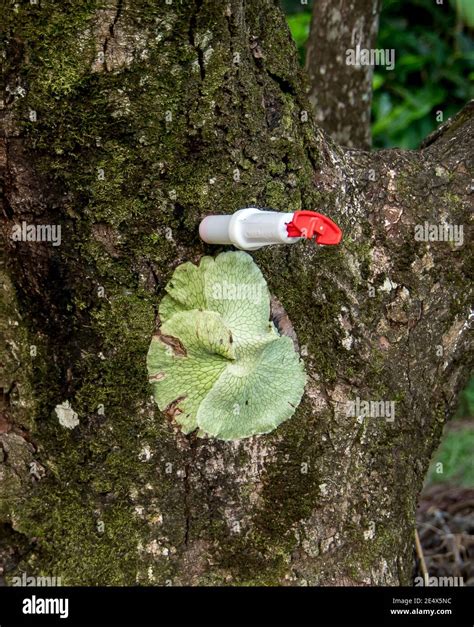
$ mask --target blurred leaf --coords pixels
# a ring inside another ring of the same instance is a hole
[[[413,71],[419,69],[423,67],[428,63],[428,58],[425,56],[412,54],[408,54],[401,57],[398,61],[398,65],[402,68],[406,68]]]
[[[459,407],[456,413],[456,417],[460,418],[464,418],[468,417],[470,418],[474,417],[474,377],[471,377],[470,381],[466,387],[460,395],[459,400]]]
[[[374,91],[378,89],[385,83],[385,77],[382,75],[378,73],[374,73],[373,76],[372,83],[372,87],[373,91]]]
[[[311,19],[311,15],[308,13],[300,13],[288,17],[287,21],[289,25],[291,33],[297,45],[304,45],[308,37],[309,33]]]
[[[474,466],[472,452],[474,449],[474,429],[472,426],[461,429],[448,429],[444,436],[440,446],[433,459],[428,476],[428,481],[433,483],[435,482],[450,481],[466,487],[470,487],[474,486]],[[443,467],[437,467],[440,462]],[[442,468],[442,472],[436,472]]]
[[[311,18],[311,12],[301,12],[287,17],[287,21],[293,38],[297,46],[301,63],[304,64],[305,49],[305,45],[309,35]]]
[[[471,0],[451,0],[451,4],[453,4],[456,8],[457,13],[459,17],[465,24],[471,28],[474,28],[474,2]]]

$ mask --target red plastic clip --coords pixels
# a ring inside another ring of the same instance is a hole
[[[334,222],[324,215],[311,211],[296,211],[291,222],[287,224],[287,232],[289,237],[304,237],[308,239],[315,239],[317,244],[328,245],[334,245],[339,244],[342,238],[342,231]]]

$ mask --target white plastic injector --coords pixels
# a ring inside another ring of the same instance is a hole
[[[210,244],[233,245],[237,248],[244,250],[255,250],[269,244],[295,243],[300,238],[288,237],[287,226],[293,219],[293,213],[282,213],[263,210],[253,207],[237,210],[233,215],[208,216],[202,220],[199,229],[200,236],[205,242]]]
[[[284,213],[250,207],[241,209],[230,215],[213,215],[205,217],[200,224],[199,233],[202,240],[209,244],[232,245],[243,250],[256,250],[266,245],[281,244],[293,244],[303,238],[315,239],[317,244],[339,244],[342,234],[338,226],[324,215],[310,211],[299,211],[292,213]]]

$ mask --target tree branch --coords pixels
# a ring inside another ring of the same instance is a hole
[[[356,148],[371,148],[371,110],[373,69],[371,65],[360,65],[348,64],[347,53],[351,50],[356,54],[357,46],[361,49],[373,49],[377,39],[379,13],[381,4],[380,0],[315,0],[314,4],[310,34],[307,45],[306,68],[310,81],[309,98],[314,109],[317,122],[341,145]]]

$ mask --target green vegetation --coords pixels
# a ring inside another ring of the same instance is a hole
[[[410,12],[398,0],[384,0],[377,47],[382,48],[396,48],[396,60],[394,72],[379,70],[374,73],[373,122],[372,130],[375,147],[398,146],[404,148],[416,148],[424,137],[432,131],[442,122],[457,112],[474,94],[472,79],[474,75],[474,42],[469,33],[469,25],[474,28],[474,19],[467,9],[469,2],[456,2],[456,9],[449,4],[439,5],[429,0],[416,0],[410,4]]]
[[[459,399],[458,408],[453,421],[446,426],[444,437],[438,449],[433,458],[427,477],[427,483],[449,482],[468,487],[474,487],[474,423],[472,419],[474,412],[474,376],[460,395]],[[471,420],[467,423],[466,418]]]
[[[470,380],[468,384],[461,394],[459,400],[459,406],[455,417],[464,418],[470,418],[474,417],[474,375]]]
[[[428,474],[427,483],[433,483],[448,482],[467,487],[474,487],[474,460],[473,456],[474,446],[474,426],[467,425],[454,428],[448,427],[437,453],[435,455]]]
[[[395,49],[395,69],[389,72],[383,68],[375,68],[373,80],[372,132],[375,148],[395,147],[416,149],[422,140],[441,123],[460,110],[467,101],[474,97],[474,41],[472,34],[474,27],[474,3],[470,0],[457,0],[439,5],[431,0],[415,0],[408,5],[397,0],[383,0],[377,48]],[[309,34],[312,4],[302,5],[294,0],[287,0],[283,4],[291,31],[297,45],[301,62],[304,62],[306,40]]]

